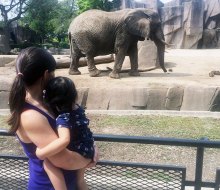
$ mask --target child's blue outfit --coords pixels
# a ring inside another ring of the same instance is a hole
[[[67,148],[71,150],[77,152],[83,156],[87,158],[93,159],[94,153],[94,142],[93,135],[91,131],[88,126],[89,126],[89,120],[90,119],[86,118],[85,111],[81,106],[77,105],[76,104],[77,108],[73,110],[69,113],[61,113],[56,119],[56,124],[57,128],[60,127],[65,127],[69,129],[70,129],[70,135],[71,137],[69,147]]]

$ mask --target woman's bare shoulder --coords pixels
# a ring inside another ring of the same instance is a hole
[[[21,131],[25,132],[26,136],[30,139],[30,141],[37,145],[39,147],[45,146],[46,145],[58,137],[56,135],[49,123],[46,117],[39,112],[35,110],[30,110],[32,109],[29,110],[25,110],[21,115],[20,128],[19,126],[20,130]]]
[[[45,122],[47,119],[44,115],[37,111],[32,109],[30,109],[23,111],[21,114],[21,122],[22,126],[24,124],[26,125],[31,124],[31,126],[35,125],[36,124],[40,124],[41,122]]]

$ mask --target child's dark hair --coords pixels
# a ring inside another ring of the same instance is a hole
[[[44,98],[45,102],[52,110],[57,117],[60,113],[71,112],[73,105],[76,101],[77,97],[77,91],[75,86],[72,80],[66,77],[56,77],[52,79],[51,79],[46,86],[45,96]]]

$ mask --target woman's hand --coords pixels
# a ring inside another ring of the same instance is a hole
[[[42,149],[38,148],[36,150],[36,155],[40,160],[44,160],[46,158],[42,157],[41,153],[41,150]]]
[[[93,159],[87,166],[87,168],[94,167],[95,167],[99,159],[99,153],[98,149],[96,145],[94,145],[94,155]]]

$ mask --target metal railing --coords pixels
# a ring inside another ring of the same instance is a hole
[[[159,145],[179,146],[186,147],[195,147],[197,152],[196,157],[196,161],[195,176],[194,180],[186,180],[186,168],[180,166],[156,165],[152,164],[134,163],[117,162],[107,161],[100,161],[96,167],[86,172],[87,174],[86,178],[89,183],[89,186],[93,189],[104,189],[108,190],[117,189],[147,189],[170,189],[174,190],[176,189],[183,190],[187,186],[193,186],[195,190],[201,190],[202,187],[206,187],[216,189],[214,190],[219,190],[220,186],[220,169],[216,167],[216,174],[215,181],[203,181],[203,166],[204,150],[207,148],[220,148],[220,141],[211,141],[205,138],[198,140],[167,138],[151,137],[133,136],[111,135],[94,135],[96,141],[126,143],[150,144]],[[0,136],[13,136],[9,134],[8,135],[7,131],[0,130]],[[0,175],[0,186],[2,177]],[[12,158],[6,157],[7,160]],[[0,157],[4,157],[2,154]],[[120,185],[120,188],[117,186]]]

